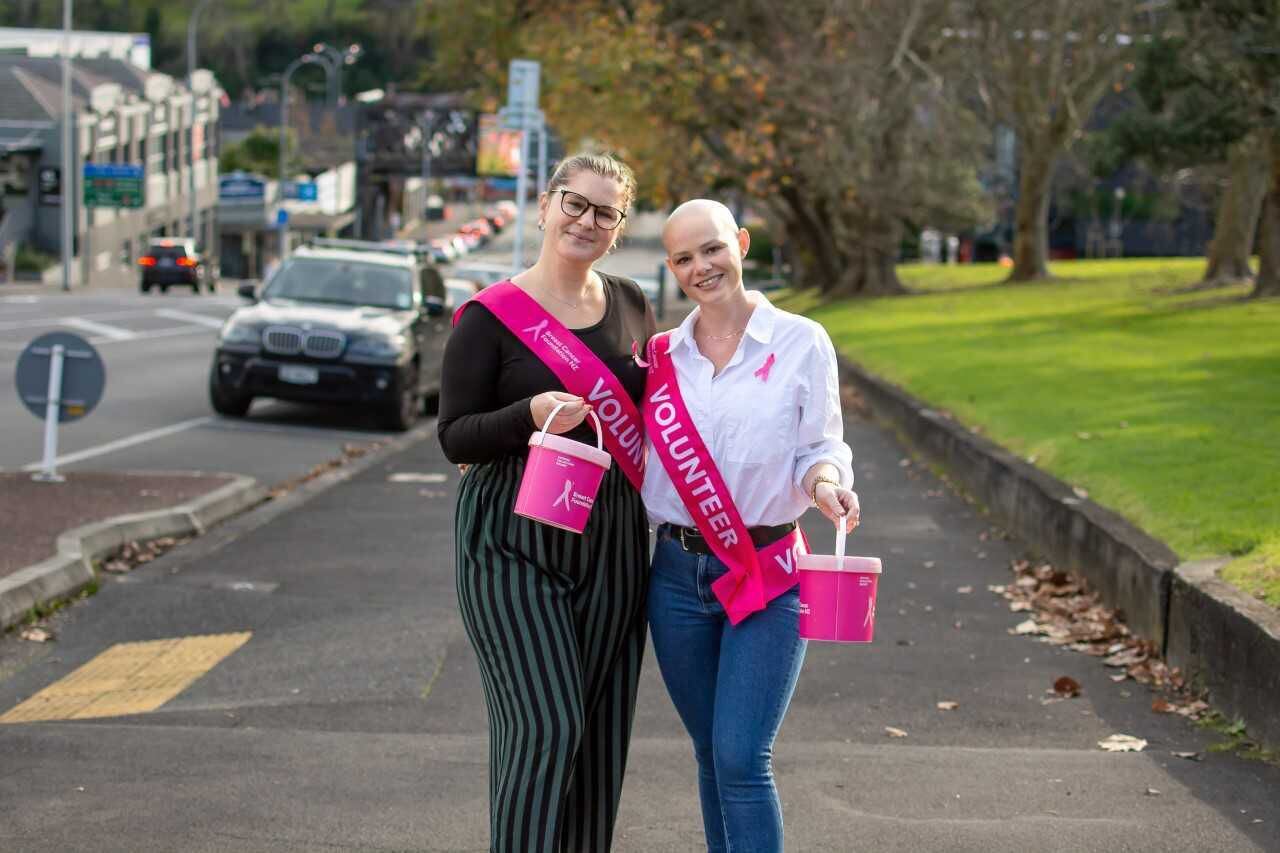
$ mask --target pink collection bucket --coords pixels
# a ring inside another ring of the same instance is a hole
[[[602,448],[601,425],[594,412],[588,412],[597,434],[597,447],[546,432],[550,423],[565,404],[561,403],[554,408],[539,432],[535,432],[529,439],[530,449],[514,508],[515,513],[524,517],[576,533],[582,533],[587,523],[603,476],[612,463],[612,457]]]
[[[806,554],[798,556],[800,613],[799,632],[802,639],[851,643],[870,643],[873,639],[877,590],[881,569],[880,558],[844,556],[846,535],[842,523],[837,528],[835,556]]]

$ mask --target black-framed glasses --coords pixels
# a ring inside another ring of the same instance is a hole
[[[610,206],[591,203],[585,196],[567,189],[562,188],[556,191],[561,193],[560,205],[563,212],[574,219],[583,215],[589,209],[594,209],[594,221],[597,226],[605,230],[614,230],[621,224],[626,215],[623,211]]]

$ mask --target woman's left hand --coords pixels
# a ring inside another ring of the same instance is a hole
[[[851,490],[824,481],[819,483],[815,493],[815,502],[820,511],[834,523],[844,522],[846,533],[852,532],[860,522],[860,506],[857,494]]]

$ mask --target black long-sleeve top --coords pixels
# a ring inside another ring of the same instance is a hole
[[[483,304],[475,303],[464,311],[447,344],[443,364],[437,436],[447,458],[453,463],[481,463],[527,452],[528,439],[542,424],[534,424],[529,401],[540,392],[566,390],[557,377],[529,348],[512,334]],[[570,329],[617,377],[634,402],[639,403],[645,385],[645,370],[634,363],[631,344],[638,343],[641,353],[657,327],[649,302],[637,284],[629,279],[598,273],[603,281],[606,306],[602,320],[588,328]],[[594,444],[595,432],[586,422],[565,436]]]

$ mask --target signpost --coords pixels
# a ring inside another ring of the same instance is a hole
[[[109,207],[142,208],[145,202],[145,175],[143,166],[135,164],[108,164],[86,163],[84,167],[84,203],[86,207]]]
[[[508,103],[499,113],[505,127],[521,132],[520,163],[517,173],[517,207],[516,228],[513,246],[513,276],[524,267],[523,254],[523,235],[524,217],[527,195],[529,132],[537,130],[544,122],[544,117],[538,108],[540,65],[537,61],[515,59],[509,65]]]
[[[15,385],[20,400],[33,415],[44,420],[44,451],[41,471],[33,475],[33,481],[61,483],[65,479],[56,472],[58,423],[75,421],[87,415],[100,401],[105,384],[105,367],[99,354],[89,342],[79,336],[64,332],[54,332],[37,337],[20,354],[16,365]]]

